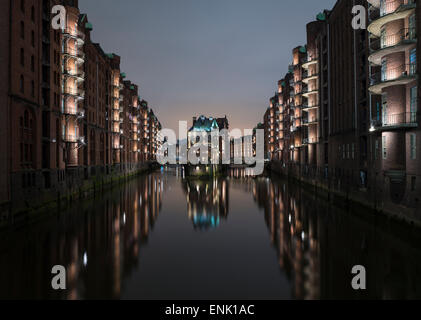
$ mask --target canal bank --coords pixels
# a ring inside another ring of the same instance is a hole
[[[392,202],[389,197],[385,194],[385,190],[388,186],[376,181],[374,188],[369,187],[363,188],[354,188],[347,178],[343,179],[338,179],[327,177],[320,178],[324,173],[308,170],[303,170],[299,167],[285,167],[278,161],[271,161],[267,168],[269,172],[271,172],[301,184],[304,188],[309,189],[316,194],[326,200],[340,206],[354,206],[366,209],[375,214],[381,214],[398,222],[402,222],[421,227],[421,215],[419,206],[415,208],[411,208],[398,204]]]
[[[31,189],[30,192],[24,190],[13,195],[13,201],[2,206],[0,213],[0,228],[23,220],[28,221],[33,221],[42,218],[40,215],[44,215],[49,212],[56,212],[56,208],[65,207],[73,201],[83,200],[122,184],[137,176],[150,173],[159,167],[156,163],[152,162],[142,163],[143,164],[128,165],[124,167],[117,166],[90,168],[87,170],[83,168],[71,169],[63,173],[63,178],[58,178],[58,183],[54,185],[54,188],[45,188]]]

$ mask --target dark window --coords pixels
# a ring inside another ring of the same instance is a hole
[[[20,4],[22,13],[26,12],[25,11],[25,0],[21,0]]]
[[[21,48],[20,53],[20,60],[21,66],[23,66],[24,68],[25,64],[25,57],[24,48]]]
[[[31,71],[34,72],[35,70],[35,62],[33,54],[31,57]]]
[[[20,89],[21,93],[24,93],[24,77],[22,74],[20,77]]]
[[[33,30],[31,32],[31,43],[32,47],[35,47],[35,34]]]
[[[23,40],[25,36],[25,28],[24,23],[22,20],[20,23],[20,35]]]
[[[33,5],[31,8],[31,19],[34,23],[35,21],[35,9]]]
[[[31,83],[31,96],[34,97],[35,97],[35,87],[34,80],[32,80]]]

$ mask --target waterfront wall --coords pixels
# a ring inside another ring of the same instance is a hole
[[[117,184],[131,177],[148,172],[156,168],[156,163],[151,162],[131,164],[103,166],[81,167],[60,171],[50,171],[46,172],[38,171],[33,172],[25,177],[21,175],[12,176],[12,201],[7,205],[0,208],[0,221],[5,221],[16,218],[20,214],[54,207],[59,204],[84,198]],[[31,187],[26,186],[29,183]]]

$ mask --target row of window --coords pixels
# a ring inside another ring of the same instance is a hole
[[[416,147],[417,139],[416,134],[410,134],[410,159],[412,160],[416,160],[417,158],[417,145]],[[382,139],[382,156],[383,160],[387,160],[388,156],[388,142],[387,136],[383,136]],[[379,144],[377,140],[376,139],[375,146],[375,159],[377,159],[378,150],[379,148]]]

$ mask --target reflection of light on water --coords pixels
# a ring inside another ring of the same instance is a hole
[[[195,215],[193,219],[194,225],[198,227],[202,227],[207,228],[205,227],[217,228],[220,224],[220,219],[219,217],[211,216],[210,217],[205,214],[201,214],[203,215]]]
[[[83,265],[86,266],[87,266],[88,261],[88,257],[86,251],[83,256]]]
[[[292,221],[292,216],[290,214],[289,216],[289,221],[290,225]]]
[[[123,223],[125,226],[126,222],[126,213],[124,213],[123,216]]]

